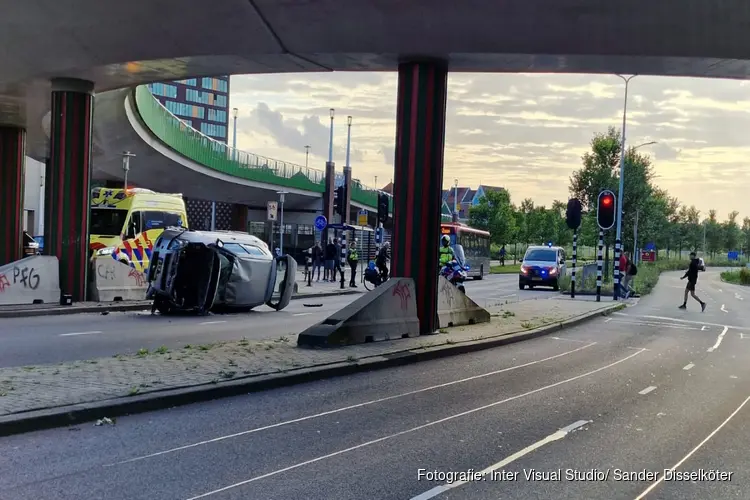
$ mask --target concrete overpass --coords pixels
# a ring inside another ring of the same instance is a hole
[[[210,3],[199,0],[155,0],[139,3],[104,0],[72,0],[64,3],[51,0],[0,0],[0,44],[7,49],[0,53],[0,147],[3,239],[6,243],[18,228],[20,172],[24,150],[36,157],[45,156],[47,142],[41,126],[51,98],[50,157],[49,195],[45,244],[62,259],[61,282],[78,300],[85,289],[85,260],[80,255],[86,235],[93,93],[158,81],[223,74],[322,71],[399,71],[394,207],[393,275],[414,277],[417,284],[419,313],[423,332],[434,330],[436,285],[434,275],[440,216],[447,71],[632,73],[745,79],[750,73],[750,33],[746,28],[750,5],[745,0],[662,0],[508,0],[504,2],[414,0],[407,3],[382,0],[319,1],[231,0]],[[210,21],[211,36],[194,36]]]

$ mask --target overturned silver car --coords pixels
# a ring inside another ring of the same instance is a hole
[[[297,263],[289,256],[274,257],[267,245],[260,239],[246,233],[223,231],[195,231],[182,228],[168,228],[159,237],[154,245],[147,277],[149,285],[146,299],[153,300],[152,312],[157,310],[163,314],[186,312],[206,314],[210,311],[218,312],[246,310],[265,304],[279,311],[289,304],[294,290]]]

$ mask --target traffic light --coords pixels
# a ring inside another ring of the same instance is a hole
[[[346,201],[345,200],[344,186],[342,185],[335,190],[334,195],[334,212],[342,216],[344,215]]]
[[[388,220],[389,212],[389,197],[386,193],[380,192],[378,194],[378,201],[377,205],[378,211],[378,220],[380,223],[384,223]]]
[[[567,205],[566,216],[566,223],[569,228],[574,230],[580,227],[581,221],[581,216],[582,206],[580,200],[574,198],[570,199]]]
[[[597,216],[597,223],[602,230],[608,230],[614,226],[616,219],[616,199],[614,193],[609,190],[604,190],[598,195]]]

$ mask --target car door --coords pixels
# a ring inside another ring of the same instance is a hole
[[[274,270],[275,276],[270,284],[274,289],[269,300],[266,304],[270,307],[278,311],[284,309],[289,303],[293,295],[296,277],[297,267],[296,261],[290,255],[285,255],[274,258]]]

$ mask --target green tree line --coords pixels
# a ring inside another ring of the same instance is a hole
[[[636,225],[638,248],[652,241],[661,252],[680,255],[686,250],[703,251],[711,258],[729,251],[750,251],[750,216],[739,221],[739,212],[733,211],[722,220],[714,209],[704,215],[693,205],[684,204],[654,182],[654,170],[651,158],[630,147],[625,154],[625,173],[622,230],[623,243],[627,251],[633,250]],[[559,246],[569,246],[572,242],[572,232],[565,223],[567,201],[554,201],[551,207],[538,206],[530,199],[525,199],[518,205],[513,204],[508,190],[488,192],[469,212],[469,225],[489,231],[494,245],[531,244],[544,244],[550,241]],[[581,201],[584,212],[579,233],[579,246],[596,246],[598,242],[598,227],[596,221],[596,207],[598,194],[605,188],[618,194],[621,146],[619,130],[611,127],[606,133],[595,134],[590,144],[590,149],[582,157],[582,167],[570,177],[569,194]],[[605,232],[605,243],[608,247],[614,244],[615,228]]]

